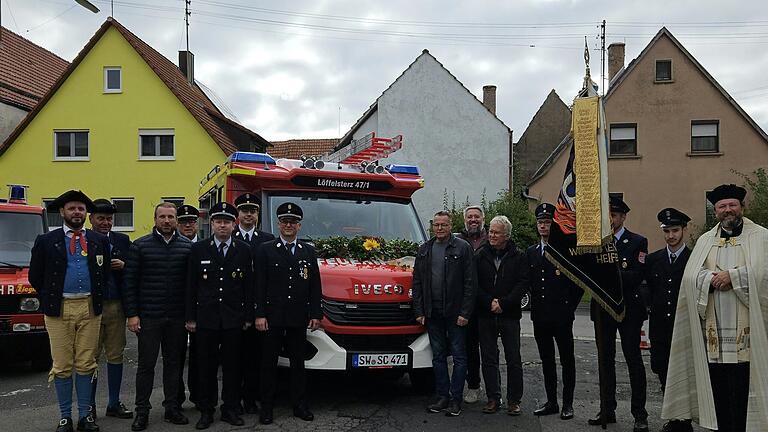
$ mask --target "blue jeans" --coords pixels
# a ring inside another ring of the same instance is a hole
[[[456,324],[456,319],[448,319],[433,312],[432,316],[426,319],[426,324],[432,352],[432,361],[435,378],[436,396],[448,398],[455,401],[461,401],[463,397],[463,390],[467,372],[466,339],[466,327],[461,327]],[[449,354],[453,357],[453,375],[449,377],[447,358]]]

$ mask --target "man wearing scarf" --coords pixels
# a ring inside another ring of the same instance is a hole
[[[670,420],[692,419],[704,427],[721,431],[763,431],[768,421],[768,283],[766,268],[768,260],[768,230],[743,217],[744,188],[732,184],[719,186],[707,194],[707,198],[713,205],[719,224],[699,238],[684,272],[676,314],[662,413],[662,418]]]

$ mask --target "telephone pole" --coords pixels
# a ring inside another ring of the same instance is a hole
[[[607,21],[603,20],[601,26],[601,76],[601,95],[605,97],[605,51],[606,53],[605,46],[605,38],[606,22]]]

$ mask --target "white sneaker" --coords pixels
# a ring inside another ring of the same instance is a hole
[[[478,402],[478,401],[482,395],[481,391],[481,387],[476,389],[467,389],[467,391],[464,397],[464,402],[468,404],[472,404]]]

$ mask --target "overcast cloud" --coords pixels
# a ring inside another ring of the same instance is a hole
[[[551,88],[568,104],[580,87],[584,71],[583,48],[585,35],[590,48],[592,76],[600,81],[599,21],[607,20],[607,42],[626,42],[627,63],[637,55],[664,24],[765,130],[768,126],[768,1],[753,0],[730,5],[718,0],[658,1],[449,1],[429,0],[349,1],[191,0],[190,49],[195,55],[196,78],[214,91],[239,121],[269,140],[339,137],[425,48],[481,100],[483,85],[497,84],[497,114],[519,137]],[[70,0],[2,0],[2,25],[71,61],[110,13],[110,1],[93,1],[102,11],[95,15]],[[184,46],[184,0],[114,0],[114,18],[173,61]]]

